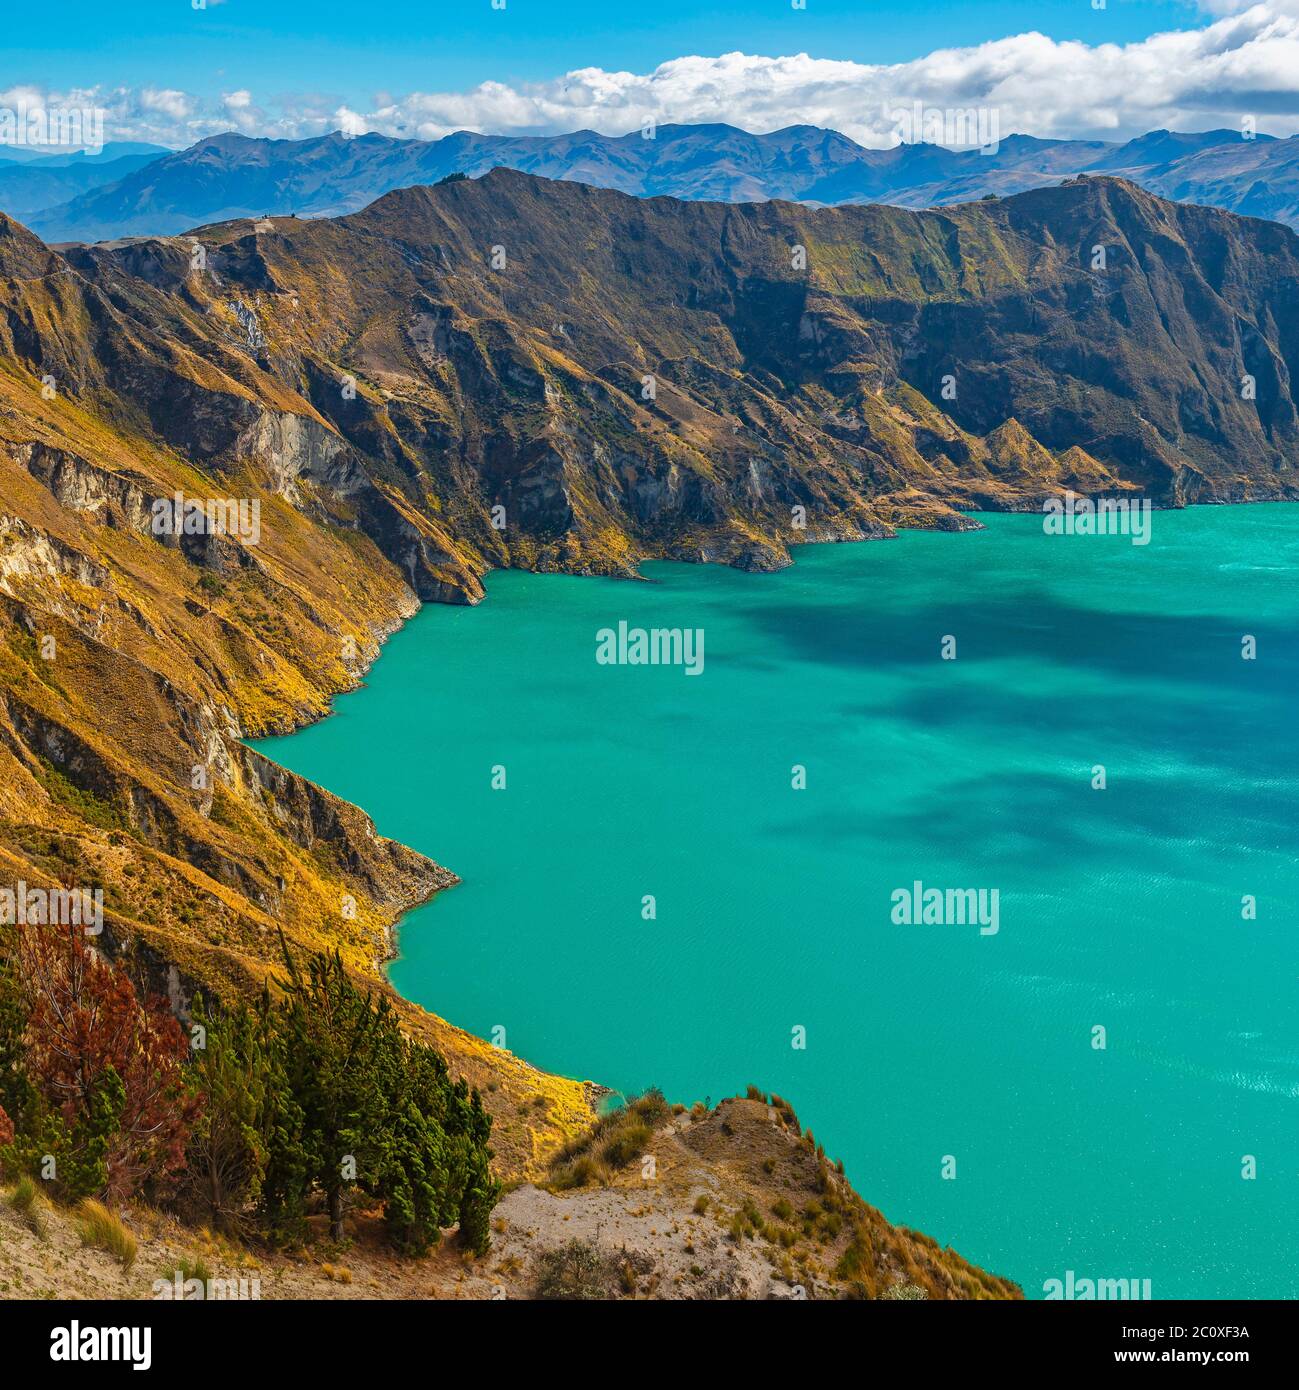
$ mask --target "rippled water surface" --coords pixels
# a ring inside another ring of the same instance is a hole
[[[801,548],[794,568],[765,577],[668,563],[646,566],[647,583],[496,573],[480,608],[429,607],[389,642],[365,689],[339,700],[334,718],[262,749],[370,812],[382,830],[448,864],[465,883],[404,920],[393,980],[405,994],[480,1035],[502,1026],[510,1048],[543,1067],[631,1091],[655,1085],[682,1101],[733,1093],[751,1081],[786,1096],[869,1201],[1039,1295],[1051,1277],[1151,1278],[1154,1296],[1299,1296],[1299,513],[1288,504],[1156,513],[1148,547],[1120,538],[1044,537],[1040,518],[992,516],[979,534],[906,533],[893,542]],[[704,629],[705,671],[596,664],[596,630],[618,625]],[[999,890],[999,927],[894,924],[890,894],[914,883]],[[1241,659],[1244,635],[1257,639],[1257,660]],[[956,638],[956,660],[939,659],[944,636]],[[1257,1179],[1242,1180],[1243,1156],[1255,1156]]]

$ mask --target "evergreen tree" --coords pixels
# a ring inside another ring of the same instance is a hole
[[[274,1012],[276,1041],[283,1050],[285,1084],[302,1123],[272,1149],[286,1155],[286,1170],[304,1182],[303,1193],[314,1185],[325,1194],[333,1238],[342,1238],[345,1193],[353,1185],[383,1203],[385,1219],[398,1245],[413,1253],[423,1253],[439,1239],[441,1229],[460,1221],[463,1240],[478,1253],[489,1244],[489,1218],[501,1187],[490,1175],[490,1120],[478,1095],[463,1082],[452,1082],[444,1059],[433,1049],[405,1038],[390,1002],[356,988],[337,954],[313,958],[304,976],[291,962],[288,995]]]
[[[0,924],[0,1107],[6,1111],[11,1124],[16,1127],[22,1124],[26,1113],[34,1098],[34,1090],[27,1073],[24,1036],[30,1011],[30,1002],[17,965],[17,928]]]
[[[305,1232],[306,1205],[313,1186],[313,1170],[305,1136],[307,1119],[294,1089],[291,1073],[295,1051],[291,1035],[282,1027],[284,1012],[272,1005],[269,995],[264,991],[257,1015],[257,1033],[266,1063],[265,1087],[257,1124],[266,1156],[261,1195],[261,1215],[267,1234],[275,1244],[301,1239]]]
[[[399,1246],[420,1255],[439,1240],[441,1228],[460,1222],[460,1237],[476,1254],[485,1250],[490,1240],[489,1219],[501,1187],[490,1175],[490,1119],[476,1090],[472,1094],[464,1081],[452,1082],[446,1063],[435,1049],[403,1037],[390,1010],[384,1017],[387,1051],[379,1081],[384,1113],[383,1156],[371,1192],[384,1202],[385,1218]]]
[[[488,1145],[492,1122],[476,1089],[471,1092],[462,1080],[457,1088],[460,1099],[461,1138],[465,1151],[465,1179],[461,1189],[458,1215],[460,1240],[475,1254],[483,1254],[490,1244],[490,1216],[501,1194],[501,1183],[491,1175],[490,1166],[492,1151]]]
[[[192,1021],[202,1029],[200,1046],[192,1048],[191,1077],[205,1098],[205,1106],[187,1144],[185,1188],[189,1200],[203,1210],[206,1220],[217,1229],[237,1234],[246,1227],[251,1210],[260,1202],[268,1158],[268,1140],[263,1125],[270,1101],[274,1067],[266,1044],[262,1019],[246,1006],[218,1015],[199,997],[192,1010]]]
[[[303,1115],[302,1139],[311,1179],[326,1195],[331,1237],[342,1239],[346,1191],[377,1169],[383,1140],[384,1110],[378,1084],[388,1001],[377,1004],[348,981],[340,955],[313,957],[304,977],[291,965],[291,987],[279,1015],[280,1034],[285,1048],[288,1083]]]

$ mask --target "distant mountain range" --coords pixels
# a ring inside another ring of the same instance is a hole
[[[97,156],[83,152],[35,155],[0,147],[0,207],[10,216],[24,220],[102,186],[116,184],[132,173],[157,160],[169,152],[161,148],[126,142],[106,145]]]
[[[0,208],[25,222],[49,242],[90,241],[140,235],[173,235],[201,224],[267,214],[319,217],[355,212],[388,191],[463,174],[478,178],[496,166],[635,194],[728,202],[782,199],[819,204],[883,203],[918,208],[1013,194],[1083,174],[1116,174],[1164,197],[1299,225],[1299,136],[1286,140],[1222,130],[1193,134],[1156,131],[1125,143],[1041,139],[1013,134],[985,152],[906,143],[887,150],[866,149],[838,132],[803,125],[759,136],[725,125],[666,125],[647,140],[639,131],[616,138],[585,130],[557,137],[505,137],[459,132],[437,141],[398,140],[375,134],[349,138],[337,133],[302,141],[254,139],[234,134],[211,137],[183,151],[157,156],[134,152],[112,161],[52,166],[50,160],[0,166]]]
[[[140,154],[155,158],[175,152],[167,147],[153,143],[137,141],[110,141],[94,152],[88,149],[70,149],[60,145],[0,144],[0,165],[15,163],[42,164],[46,169],[74,164],[101,165],[122,157]]]

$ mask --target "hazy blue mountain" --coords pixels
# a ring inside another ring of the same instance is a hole
[[[158,158],[156,150],[122,155],[109,159],[82,153],[23,161],[0,160],[0,208],[15,218],[25,220],[52,206],[69,200],[106,184],[114,184]]]
[[[254,139],[227,133],[124,170],[119,177],[37,205],[35,192],[0,182],[0,207],[26,221],[47,240],[63,241],[180,233],[202,223],[263,215],[327,216],[356,211],[392,189],[435,182],[455,172],[477,177],[498,166],[635,194],[733,202],[781,199],[827,204],[880,202],[918,208],[1013,194],[1087,172],[1118,174],[1170,199],[1207,204],[1299,225],[1299,139],[1246,138],[1229,129],[1192,134],[1157,131],[1125,143],[1053,140],[1011,134],[986,151],[916,143],[885,150],[866,149],[840,133],[802,124],[760,136],[723,124],[660,126],[649,140],[639,130],[617,138],[586,130],[555,137],[508,137],[459,132],[437,141],[400,140],[374,134],[349,139],[338,132],[304,141]]]
[[[1234,131],[1217,131],[1193,137],[1158,131],[1133,141],[1091,167],[1128,178],[1169,199],[1222,207],[1240,214],[1268,218],[1299,227],[1299,136],[1284,141],[1262,137],[1246,142]],[[1169,159],[1178,142],[1185,142],[1185,152]]]
[[[60,145],[37,146],[0,144],[0,164],[41,162],[47,168],[82,162],[105,164],[125,156],[148,155],[155,158],[175,152],[168,147],[142,141],[108,141],[98,151],[93,153],[88,150],[70,150]]]

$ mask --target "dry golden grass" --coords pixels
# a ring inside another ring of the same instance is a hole
[[[88,1198],[82,1201],[77,1209],[78,1226],[83,1242],[111,1254],[127,1269],[131,1268],[137,1258],[138,1240],[123,1221],[98,1200]]]

